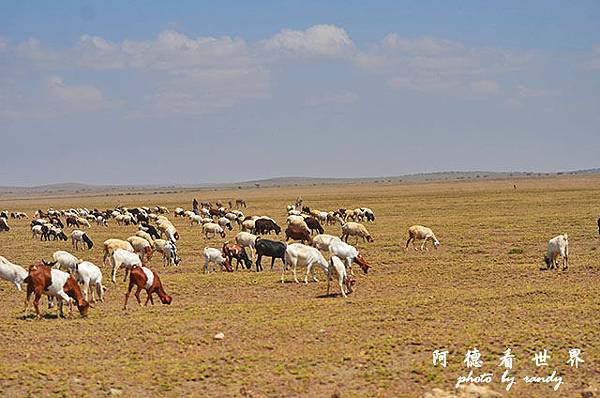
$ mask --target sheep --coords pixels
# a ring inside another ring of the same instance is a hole
[[[318,249],[299,243],[292,243],[287,246],[285,254],[285,265],[282,270],[281,282],[285,284],[285,272],[287,267],[290,266],[292,270],[295,282],[299,283],[296,270],[298,266],[307,266],[307,273],[305,279],[305,283],[308,283],[308,276],[314,264],[318,264],[324,269],[328,269],[328,263]],[[314,275],[312,275],[314,282],[318,281]]]
[[[57,251],[53,253],[53,262],[49,263],[43,263],[50,266],[58,265],[59,268],[63,268],[64,270],[68,271],[73,274],[76,272],[78,264],[83,262],[75,256],[68,252],[64,251]]]
[[[363,240],[363,241],[372,242],[374,241],[370,234],[365,226],[359,223],[353,222],[347,222],[342,225],[342,232],[341,239],[347,242],[349,236],[356,236],[357,240],[360,236]]]
[[[22,291],[21,285],[22,285],[25,278],[27,277],[28,273],[24,268],[11,262],[4,257],[0,255],[0,278],[8,281],[14,284],[18,291]]]
[[[71,236],[72,245],[75,250],[78,250],[78,245],[81,241],[82,245],[84,242],[87,246],[88,250],[91,250],[93,246],[93,242],[85,232],[77,229],[72,231]]]
[[[190,221],[190,225],[194,225],[195,224],[199,225],[203,224],[202,222],[203,218],[202,216],[194,214],[191,214],[189,217]]]
[[[103,242],[104,251],[103,254],[103,264],[107,265],[106,264],[107,260],[110,259],[112,264],[112,255],[114,251],[118,249],[122,249],[133,253],[134,250],[131,244],[127,241],[122,240],[118,239],[109,239]]]
[[[97,216],[96,219],[96,223],[99,227],[100,226],[108,227],[108,223],[105,217],[101,216]]]
[[[218,223],[222,228],[226,228],[231,231],[233,228],[231,222],[228,218],[224,216],[218,219]],[[229,214],[231,213],[226,213]]]
[[[212,223],[207,223],[202,226],[202,229],[205,236],[205,238],[209,238],[209,234],[212,234],[212,237],[215,237],[217,234],[223,238],[225,238],[226,235],[222,227],[220,225],[210,222]]]
[[[435,248],[437,249],[440,243],[431,229],[420,225],[412,225],[408,230],[409,239],[407,241],[405,248],[405,250],[408,249],[409,244],[412,242],[413,247],[417,250],[414,244],[415,240],[423,240],[421,245],[420,250],[426,249],[427,251],[426,244],[428,240],[432,241]]]
[[[246,219],[248,220],[244,220],[241,225],[241,230],[243,231],[250,232],[254,231],[255,227],[255,220],[251,219]]]
[[[153,306],[154,304],[152,296],[155,292],[163,304],[169,305],[172,301],[172,297],[166,293],[159,278],[157,273],[143,266],[134,266],[131,271],[130,276],[130,281],[128,289],[125,295],[125,300],[123,310],[127,310],[127,304],[130,293],[134,286],[138,288],[134,294],[137,300],[139,305],[141,305],[141,301],[139,296],[142,288],[146,290],[147,294],[147,299],[144,305],[147,305],[149,301]]]
[[[165,234],[171,242],[175,243],[180,237],[177,230],[174,226],[166,217],[161,215],[157,217],[157,227],[161,233]]]
[[[77,222],[78,222],[80,226],[82,225],[88,228],[91,228],[91,225],[87,219],[82,217],[78,217],[80,218],[77,218]]]
[[[182,208],[178,207],[174,209],[174,217],[182,217],[186,214],[184,214],[185,210]]]
[[[85,300],[91,302],[95,302],[94,295],[94,290],[99,301],[104,302],[104,290],[106,289],[102,284],[102,274],[100,268],[88,261],[83,261],[76,266],[76,280],[83,285],[83,295]],[[92,298],[88,299],[88,293],[89,293]],[[92,290],[89,290],[91,286]]]
[[[74,301],[82,317],[87,317],[90,306],[89,303],[84,299],[79,286],[76,281],[70,274],[47,266],[41,263],[37,263],[29,267],[29,274],[24,281],[27,285],[25,312],[26,315],[32,293],[35,295],[33,304],[38,318],[42,318],[39,308],[39,302],[42,295],[43,294],[60,299],[60,315],[64,317],[63,310],[63,300],[70,304]]]
[[[341,259],[346,261],[346,266],[350,271],[352,275],[354,275],[351,266],[354,262],[358,264],[366,275],[370,266],[359,251],[354,247],[340,240],[332,240],[329,245],[328,250],[331,254]]]
[[[544,261],[546,265],[546,269],[550,269],[554,268],[558,269],[556,262],[559,255],[562,257],[563,266],[562,271],[566,270],[568,267],[568,258],[569,252],[568,247],[569,243],[568,240],[568,236],[565,232],[565,234],[557,236],[548,241],[548,246],[547,253],[544,257]]]
[[[241,231],[235,237],[235,239],[236,243],[243,247],[248,247],[250,250],[251,254],[251,258],[254,258],[254,250],[257,237],[256,235],[247,232]]]
[[[31,229],[32,233],[32,239],[34,239],[38,237],[39,236],[41,241],[44,236],[45,235],[43,226],[41,225],[33,225]],[[46,232],[47,234],[47,229],[48,227],[46,225]]]
[[[334,241],[342,241],[339,237],[327,234],[318,234],[320,235],[316,235],[313,239],[312,245],[318,249],[322,251],[328,251],[329,249],[329,245]]]
[[[224,268],[229,272],[233,271],[230,264],[228,259],[221,250],[214,248],[206,247],[203,252],[204,260],[205,258],[204,269],[204,273],[208,273],[208,267],[210,262],[212,262],[220,265],[222,271]]]
[[[364,208],[360,208],[360,209],[362,212],[364,218],[369,222],[373,222],[375,221],[375,217],[374,213],[372,209],[363,207]]]
[[[147,240],[152,246],[154,242],[154,240],[150,234],[145,231],[141,230],[138,230],[135,235],[136,236],[140,237]]]
[[[152,239],[160,239],[161,237],[157,229],[153,226],[143,222],[138,226],[138,230],[146,232],[150,235]]]
[[[134,253],[139,255],[143,263],[151,259],[153,253],[153,249],[151,244],[144,238],[137,236],[130,236],[127,240],[133,248]]]
[[[130,270],[133,266],[142,266],[143,264],[139,256],[135,253],[119,248],[114,251],[112,255],[112,282],[116,284],[116,273],[119,268],[124,267],[125,271],[124,281],[126,281]]]
[[[181,260],[177,253],[177,248],[175,244],[170,241],[162,239],[155,239],[153,246],[155,251],[162,253],[163,257],[163,266],[171,265],[175,266],[179,264]]]

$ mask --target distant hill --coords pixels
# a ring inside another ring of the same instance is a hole
[[[59,183],[28,187],[8,186],[0,186],[0,195],[63,194],[86,193],[96,193],[116,191],[122,192],[126,191],[177,190],[188,190],[218,188],[237,188],[315,185],[381,182],[408,182],[431,181],[463,180],[474,179],[497,179],[520,178],[547,176],[574,175],[583,175],[600,173],[600,168],[550,173],[524,172],[461,171],[455,171],[409,174],[398,176],[376,177],[342,178],[300,177],[279,177],[230,183],[198,184],[167,184],[145,185],[99,185],[79,183]]]

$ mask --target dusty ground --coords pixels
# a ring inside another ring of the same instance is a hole
[[[557,393],[549,385],[527,385],[519,379],[510,394],[515,397],[576,396],[600,378],[600,253],[596,220],[600,214],[600,176],[519,180],[515,191],[512,181],[324,186],[202,192],[195,195],[200,199],[243,197],[250,203],[246,214],[266,214],[283,223],[286,205],[300,193],[310,207],[325,210],[343,207],[371,206],[378,219],[368,226],[376,242],[358,244],[373,265],[371,274],[358,276],[357,291],[348,298],[324,297],[326,283],[280,284],[280,263],[275,271],[201,274],[200,253],[206,245],[221,247],[221,239],[204,240],[198,227],[171,216],[183,236],[178,247],[184,260],[179,268],[164,269],[156,256],[150,264],[158,271],[168,292],[175,297],[172,305],[121,310],[125,284],[110,285],[105,303],[96,305],[88,319],[22,318],[23,295],[6,282],[0,282],[0,340],[0,389],[4,396],[95,396],[119,393],[125,396],[385,396],[422,396],[436,387],[451,391],[458,376],[468,373],[462,361],[467,350],[476,347],[483,353],[484,367],[474,373],[493,372],[495,382],[491,388],[500,392],[498,358],[508,346],[516,354],[514,375],[549,375],[555,368],[565,381]],[[0,199],[0,208],[33,212],[36,208],[99,207],[154,205],[190,207],[192,194],[176,194]],[[25,266],[60,249],[72,250],[69,243],[31,241],[29,221],[11,221],[12,231],[0,234],[1,254]],[[570,235],[571,267],[567,272],[539,271],[547,240],[564,231]],[[417,222],[432,227],[443,245],[435,252],[403,251],[407,227]],[[108,229],[93,226],[89,232],[96,245],[92,251],[80,251],[78,256],[101,264],[101,242],[109,237],[128,238],[136,228],[112,225]],[[573,370],[566,364],[569,348],[582,348],[585,363]],[[450,350],[448,369],[430,364],[434,349]],[[549,367],[536,368],[530,358],[545,347],[550,352]],[[213,334],[223,331],[225,340],[213,341]],[[339,234],[339,226],[325,228],[327,232]]]

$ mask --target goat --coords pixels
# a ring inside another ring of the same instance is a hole
[[[233,271],[230,264],[228,259],[221,250],[214,248],[206,247],[203,252],[204,260],[205,258],[204,271],[205,273],[209,273],[208,268],[210,262],[212,262],[220,265],[222,270],[225,269],[229,272]]]
[[[85,232],[76,229],[72,231],[71,236],[72,245],[75,250],[78,250],[78,244],[81,243],[87,245],[88,250],[91,250],[93,246],[93,242]]]
[[[158,276],[156,273],[148,268],[141,266],[135,266],[131,269],[130,276],[130,281],[128,289],[125,295],[125,298],[123,310],[127,310],[127,304],[129,296],[134,286],[138,287],[137,288],[134,294],[139,305],[141,305],[140,294],[142,288],[147,291],[147,298],[144,305],[146,306],[150,302],[153,306],[154,304],[152,296],[155,292],[163,304],[169,305],[172,301],[172,297],[166,293]]]
[[[240,261],[242,261],[246,269],[250,269],[252,265],[252,261],[249,259],[245,250],[243,247],[235,243],[225,242],[222,248],[222,252],[227,258],[232,267],[233,264],[231,260],[236,259],[236,267],[235,269],[237,272]]]
[[[0,278],[8,281],[13,283],[17,289],[17,290],[21,291],[22,290],[21,286],[28,273],[24,268],[11,262],[4,257],[0,255]]]
[[[420,249],[423,250],[423,249],[427,250],[426,245],[427,241],[430,240],[432,241],[435,248],[437,249],[440,243],[431,229],[420,225],[412,225],[408,230],[409,238],[407,241],[405,249],[408,249],[409,244],[412,242],[414,248],[414,242],[417,240],[423,240]]]
[[[548,246],[547,253],[544,258],[544,261],[548,269],[558,268],[556,262],[558,256],[560,255],[562,258],[563,266],[562,270],[566,270],[568,267],[568,258],[569,252],[568,248],[569,244],[568,240],[568,236],[565,232],[565,234],[557,236],[548,241]]]

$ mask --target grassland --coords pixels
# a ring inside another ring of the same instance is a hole
[[[497,382],[502,369],[497,366],[503,351],[510,346],[516,356],[514,374],[519,378],[527,374],[549,375],[555,368],[565,381],[557,393],[548,385],[526,385],[519,379],[510,394],[516,397],[577,396],[600,379],[600,243],[595,221],[600,214],[600,176],[588,176],[521,179],[515,191],[512,181],[394,184],[370,184],[210,191],[164,195],[118,195],[0,198],[0,207],[33,213],[36,208],[101,207],[155,205],[190,207],[191,198],[207,199],[243,197],[249,202],[248,214],[267,214],[283,224],[286,206],[300,193],[313,209],[367,206],[375,210],[376,222],[368,226],[376,242],[357,244],[374,267],[368,275],[357,275],[357,290],[345,300],[340,297],[324,297],[326,283],[280,284],[280,264],[275,271],[201,274],[201,250],[206,246],[220,247],[221,239],[204,240],[198,227],[172,217],[182,236],[178,247],[183,261],[181,267],[164,269],[158,256],[151,261],[174,300],[173,305],[122,309],[125,283],[110,284],[105,303],[96,305],[88,319],[22,318],[23,295],[6,282],[0,282],[0,339],[0,388],[3,396],[100,396],[115,393],[125,396],[355,396],[418,397],[436,387],[451,391],[458,376],[468,373],[462,362],[467,350],[476,347],[482,352],[483,372],[492,372]],[[25,266],[60,249],[70,250],[70,243],[32,241],[28,221],[11,221],[12,231],[0,234],[1,254]],[[567,231],[570,238],[570,268],[567,272],[539,271],[548,238]],[[418,222],[433,228],[442,244],[439,250],[425,252],[403,251],[407,227]],[[112,225],[108,229],[95,226],[89,232],[97,246],[78,255],[101,265],[101,242],[110,237],[127,238],[136,228]],[[568,348],[582,348],[585,362],[578,370],[567,366]],[[449,349],[448,368],[433,367],[430,359],[434,349]],[[536,368],[530,358],[545,347],[551,353],[548,368]],[[225,340],[213,340],[214,333],[224,332]],[[325,228],[330,233],[339,234],[339,226]],[[503,386],[493,383],[492,389],[503,392]]]

